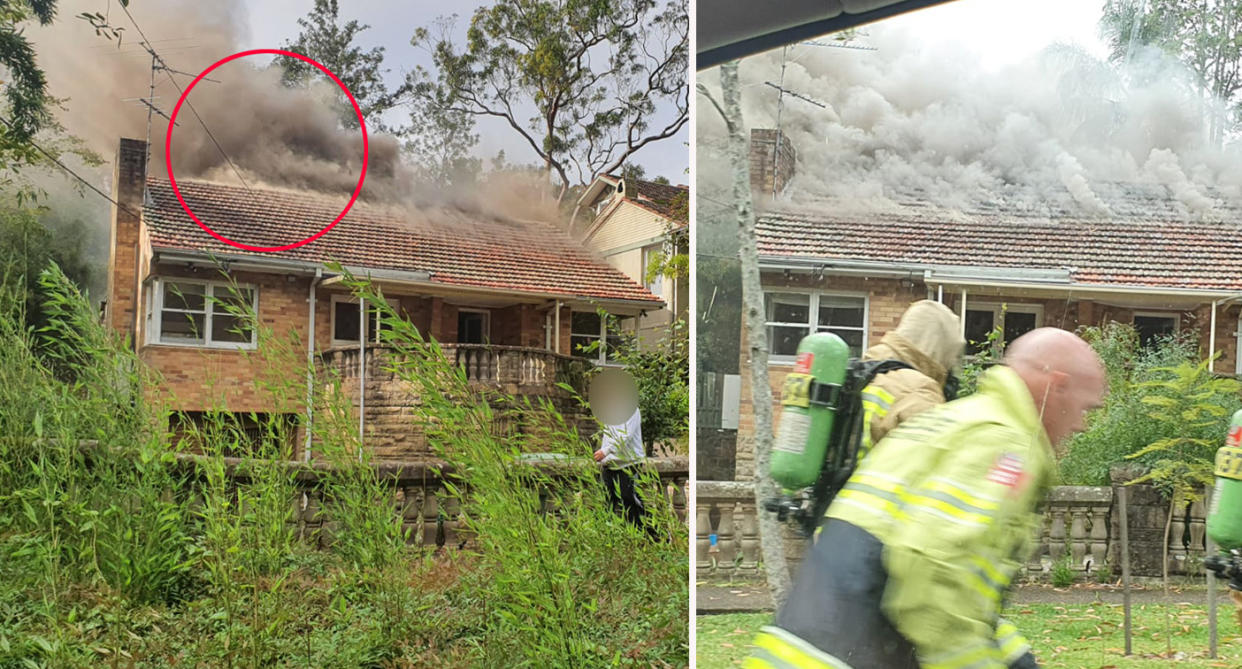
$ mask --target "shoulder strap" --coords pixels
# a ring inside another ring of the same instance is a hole
[[[822,465],[820,475],[812,489],[810,514],[803,517],[804,531],[808,536],[818,527],[831,501],[849,479],[857,465],[858,450],[861,444],[864,413],[861,408],[861,396],[863,389],[881,374],[900,369],[912,369],[912,365],[896,359],[882,360],[850,359],[845,380],[838,393],[836,404],[836,415],[825,460]]]

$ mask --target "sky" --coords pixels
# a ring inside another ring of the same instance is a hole
[[[957,0],[903,15],[873,25],[912,32],[921,42],[931,45],[950,43],[978,54],[984,70],[994,70],[1022,61],[1049,45],[1058,42],[1078,44],[1092,55],[1103,58],[1107,51],[1098,34],[1098,23],[1104,4],[1103,0]]]
[[[492,3],[480,0],[458,0],[454,2],[393,2],[389,0],[347,0],[340,3],[341,22],[353,19],[372,27],[357,36],[357,43],[367,49],[377,46],[385,47],[385,66],[391,70],[387,75],[390,90],[402,81],[405,73],[419,65],[433,71],[430,55],[410,45],[409,40],[417,27],[431,25],[439,16],[458,14],[457,32],[463,36],[470,16],[476,8]],[[279,48],[286,40],[293,41],[300,29],[296,22],[313,8],[314,0],[261,0],[247,3],[250,38],[243,43],[244,48]],[[688,183],[689,125],[677,135],[648,145],[634,155],[633,160],[645,168],[647,177],[664,176],[674,183]],[[509,162],[536,163],[536,156],[523,139],[499,119],[483,119],[479,124],[480,142],[475,154],[488,160],[503,149]],[[394,111],[395,120],[405,120],[400,113]]]

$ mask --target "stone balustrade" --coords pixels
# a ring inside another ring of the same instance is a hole
[[[410,542],[431,546],[457,547],[469,542],[470,536],[460,517],[460,501],[445,487],[445,480],[456,479],[452,466],[437,460],[380,461],[373,464],[379,479],[391,488],[393,513],[399,515]],[[297,491],[294,501],[296,530],[299,537],[318,546],[329,544],[338,526],[324,511],[322,479],[331,473],[332,466],[325,462],[283,462],[279,465],[289,469]],[[671,505],[679,521],[686,522],[689,473],[687,456],[649,458],[646,465],[659,474],[659,490],[650,490],[643,496],[649,505],[657,498]],[[225,458],[227,475],[240,483],[246,479],[244,460],[237,458]],[[533,461],[527,465],[544,470],[555,482],[558,468],[566,467],[565,461]],[[555,490],[539,490],[544,512],[554,512],[559,496]],[[190,472],[203,456],[179,453],[178,458]]]
[[[329,349],[318,355],[318,365],[326,385],[330,376],[339,378],[342,392],[353,406],[363,405],[366,447],[380,459],[393,460],[429,458],[433,450],[416,424],[417,408],[421,402],[417,388],[390,371],[394,353],[390,346],[368,345],[365,351],[366,378],[359,381],[361,351],[355,347]],[[442,349],[445,358],[461,367],[472,389],[484,394],[492,393],[520,399],[527,398],[547,401],[584,435],[591,433],[596,426],[573,396],[558,385],[564,382],[580,394],[585,393],[585,374],[592,367],[590,362],[541,349],[521,347],[460,344],[443,344]],[[494,417],[498,433],[524,430],[507,412],[497,411]]]
[[[1072,570],[1088,575],[1107,568],[1115,575],[1120,574],[1120,530],[1115,487],[1062,486],[1053,488],[1042,506],[1043,522],[1034,544],[1037,548],[1025,567],[1032,577],[1048,572],[1063,559]],[[750,481],[699,481],[696,485],[695,558],[698,580],[740,580],[762,578],[756,506]],[[1138,576],[1160,576],[1161,547],[1169,505],[1154,488],[1144,485],[1128,486],[1128,515],[1132,573]],[[1191,506],[1189,525],[1181,511],[1174,515],[1170,537],[1170,573],[1202,573],[1199,565],[1204,549],[1204,516],[1201,502]],[[795,569],[808,542],[787,527],[784,538],[787,558]],[[1189,538],[1190,549],[1183,548],[1183,538]]]

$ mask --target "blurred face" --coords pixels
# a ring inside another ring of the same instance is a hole
[[[1102,406],[1107,392],[1107,384],[1102,370],[1091,370],[1077,374],[1057,372],[1049,373],[1049,384],[1043,415],[1044,427],[1058,457],[1062,456],[1064,443],[1075,434],[1085,429],[1087,413]]]

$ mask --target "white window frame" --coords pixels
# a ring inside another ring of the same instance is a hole
[[[612,314],[600,314],[594,311],[575,311],[571,309],[570,316],[570,356],[592,361],[597,365],[607,367],[620,367],[620,364],[607,359],[608,351],[608,333],[607,326],[609,317],[617,318]],[[600,316],[600,329],[598,333],[590,333],[576,332],[573,327],[573,313],[591,313]],[[595,337],[601,344],[593,357],[587,357],[579,351],[574,348],[573,341],[574,336],[585,337]]]
[[[1035,315],[1035,328],[1043,327],[1044,319],[1044,305],[1036,303],[1000,302],[979,302],[969,301],[966,306],[966,311],[991,311],[993,315],[993,329],[1000,325],[1003,335],[1004,325],[1003,313],[1022,313]]]
[[[458,313],[478,313],[484,315],[484,320],[483,345],[491,345],[491,340],[490,334],[491,332],[491,311],[487,309],[477,308],[470,308],[460,307],[457,309]],[[461,334],[459,331],[456,336],[460,339]]]
[[[191,348],[207,348],[229,350],[254,350],[257,346],[257,323],[251,329],[251,337],[249,342],[226,342],[214,341],[212,335],[215,313],[216,301],[224,298],[215,296],[218,287],[225,297],[231,294],[232,286],[229,282],[171,277],[160,277],[153,280],[147,302],[148,311],[147,318],[148,323],[146,343],[150,345]],[[165,310],[164,295],[166,284],[204,286],[204,311],[200,312],[169,308],[168,310],[186,313],[204,313],[204,329],[202,341],[169,340],[164,342],[162,331],[162,315]],[[259,291],[257,285],[248,283],[236,283],[236,288],[242,290],[250,290],[252,297],[251,309],[257,319],[259,312]]]
[[[658,274],[651,283],[646,280],[648,275],[650,256],[656,253],[666,253],[667,243],[658,243],[642,247],[641,252],[641,276],[644,286],[654,295],[661,297],[663,296],[663,281],[664,277],[662,274]]]
[[[330,333],[330,347],[336,348],[341,347],[355,347],[359,346],[358,340],[341,340],[336,338],[336,304],[341,303],[353,304],[356,308],[359,303],[359,299],[351,294],[333,293],[330,298],[330,315],[329,319]],[[367,343],[372,344],[379,342],[378,328],[376,332],[367,332]],[[395,310],[400,311],[398,298],[385,298],[386,302]]]
[[[764,295],[764,307],[765,329],[774,326],[807,327],[810,333],[822,331],[818,323],[819,301],[820,297],[838,297],[859,298],[863,299],[863,323],[862,327],[844,326],[833,326],[833,329],[862,331],[861,351],[866,351],[869,345],[870,321],[870,294],[865,292],[848,291],[817,290],[805,288],[765,286],[763,291]],[[807,322],[799,323],[768,321],[766,312],[767,298],[770,294],[805,294],[810,296]],[[797,356],[769,354],[769,365],[793,365]]]
[[[1237,327],[1234,334],[1235,336],[1235,376],[1242,376],[1242,313],[1240,311],[1237,322]]]

